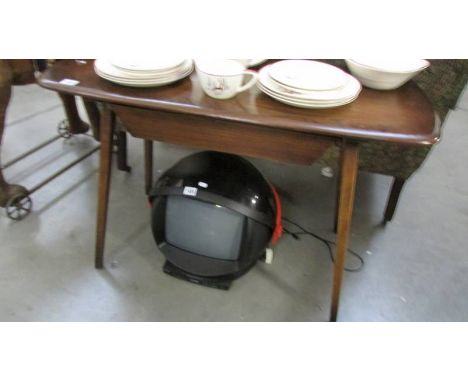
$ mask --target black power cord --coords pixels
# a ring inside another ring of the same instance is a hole
[[[293,232],[283,227],[284,232],[291,235],[295,240],[300,240],[300,235],[307,235],[311,236],[320,241],[327,247],[331,261],[334,263],[335,259],[333,253],[332,246],[336,246],[336,243],[332,241],[322,237],[312,232],[307,230],[300,225],[285,217],[281,219],[286,222],[295,226],[301,230],[300,232]],[[344,268],[345,271],[352,272],[357,272],[361,271],[365,263],[362,257],[356,252],[352,250],[348,249],[347,251],[352,255],[357,258],[360,263],[359,267],[353,268]]]

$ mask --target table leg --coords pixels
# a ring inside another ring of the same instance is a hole
[[[342,147],[341,154],[340,183],[339,208],[338,215],[338,228],[336,252],[335,260],[333,281],[332,300],[330,316],[330,321],[336,322],[337,317],[339,300],[343,276],[345,260],[353,208],[358,167],[358,159],[359,147],[357,143],[344,142]]]
[[[152,182],[153,182],[152,177],[153,179],[153,141],[149,140],[144,140],[144,149],[145,171],[145,191],[148,196],[150,192],[153,185]]]
[[[111,170],[113,139],[113,135],[115,127],[115,115],[106,105],[101,115],[100,132],[100,140],[101,144],[100,155],[99,185],[98,194],[98,207],[97,212],[96,235],[95,262],[95,267],[99,269],[103,268],[104,264],[103,260],[106,229],[108,204]]]
[[[69,125],[71,134],[82,134],[86,133],[89,129],[89,125],[83,121],[81,119],[79,115],[76,103],[75,96],[63,93],[58,93],[59,95],[65,110]]]
[[[116,132],[117,140],[117,166],[120,171],[130,172],[132,168],[128,165],[127,156],[128,151],[127,146],[127,135],[126,131],[119,129],[120,130]]]
[[[341,176],[342,172],[341,170],[341,166],[342,165],[338,166],[336,180],[337,185],[336,186],[335,201],[334,222],[333,230],[335,234],[336,232],[337,234],[338,226],[338,221],[340,200],[341,190]]]
[[[83,103],[91,125],[92,129],[93,136],[98,142],[100,138],[99,133],[99,129],[100,113],[97,105],[96,102],[90,100],[85,98],[83,98]]]

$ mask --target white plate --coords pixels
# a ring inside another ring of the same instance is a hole
[[[157,87],[171,84],[172,83],[176,82],[182,79],[183,77],[181,78],[169,79],[164,82],[152,83],[148,82],[146,83],[138,82],[140,83],[135,83],[131,82],[131,83],[120,80],[118,80],[107,78],[100,76],[104,79],[110,82],[120,85],[130,87]]]
[[[113,65],[110,61],[106,60],[97,59],[94,63],[95,69],[106,75],[111,77],[120,78],[126,80],[153,80],[164,79],[168,77],[175,76],[185,72],[193,66],[193,62],[189,60],[176,70],[170,71],[163,74],[157,74],[129,73],[121,70]]]
[[[122,82],[139,84],[137,83],[155,83],[153,84],[161,83],[165,83],[172,80],[184,77],[192,72],[192,68],[188,69],[187,70],[176,75],[167,76],[162,78],[152,79],[153,78],[145,79],[136,79],[124,78],[112,76],[100,71],[96,67],[96,73],[100,76],[110,80],[118,81]]]
[[[117,67],[129,71],[138,71],[136,72],[144,71],[157,72],[162,71],[166,71],[181,65],[187,59],[171,58],[160,58],[156,59],[143,59],[121,60],[111,60],[112,64]]]
[[[111,82],[121,85],[135,87],[154,87],[166,85],[177,81],[190,75],[193,70],[193,64],[185,71],[179,74],[166,77],[162,79],[148,79],[142,80],[128,79],[117,77],[111,76],[106,73],[101,72],[95,64],[95,71],[97,75]]]
[[[318,92],[322,92],[339,91],[343,90],[343,88],[347,86],[347,82],[349,81],[349,74],[345,73],[347,77],[345,82],[342,86],[335,89],[325,90],[318,89],[320,90],[301,89],[296,87],[292,87],[277,81],[269,74],[271,80],[285,91],[291,94],[314,94]]]
[[[185,75],[183,76],[167,78],[166,80],[156,81],[133,81],[118,79],[107,77],[105,75],[97,73],[102,78],[114,83],[121,85],[139,87],[153,87],[166,85],[177,81],[189,75],[192,72],[190,71]]]
[[[130,79],[141,80],[151,80],[164,79],[171,76],[178,75],[186,71],[191,68],[193,64],[192,60],[186,60],[183,65],[172,70],[155,74],[150,73],[146,72],[129,72],[120,69],[114,66],[111,61],[107,60],[97,59],[94,64],[97,69],[102,73],[112,77],[119,78],[126,80],[132,80]]]
[[[267,95],[276,100],[282,103],[297,107],[313,109],[320,109],[337,107],[345,105],[350,103],[357,99],[358,95],[350,98],[332,102],[332,101],[327,102],[323,102],[313,101],[304,102],[293,100],[289,98],[282,97],[269,91],[265,88],[263,88],[261,84],[258,84],[259,89]]]
[[[272,65],[270,65],[263,68],[259,71],[259,83],[276,95],[301,102],[314,101],[338,102],[341,100],[346,100],[358,95],[362,88],[360,82],[353,77],[344,72],[346,85],[342,88],[326,91],[306,91],[297,89],[293,90],[278,83],[271,78],[270,73],[270,69]]]
[[[127,78],[154,78],[167,76],[180,71],[184,70],[194,62],[190,59],[187,59],[180,65],[165,71],[134,71],[123,69],[113,65],[112,61],[107,61],[113,68],[114,73],[119,73],[120,76]]]
[[[273,79],[279,83],[294,88],[306,90],[323,91],[337,89],[344,86],[347,80],[346,73],[340,69],[334,66],[316,61],[302,60],[284,60],[271,65],[270,74]]]
[[[288,97],[282,96],[278,94],[273,92],[267,88],[263,87],[259,82],[257,87],[263,92],[273,97],[273,98],[277,98],[283,100],[300,104],[309,105],[335,105],[340,104],[343,102],[347,102],[350,100],[356,99],[358,95],[354,95],[350,97],[332,101],[303,100],[295,98]]]
[[[262,90],[264,89],[268,92],[278,97],[304,103],[334,103],[339,102],[343,100],[351,98],[355,96],[355,93],[350,93],[343,97],[338,98],[320,99],[308,97],[299,97],[291,96],[290,94],[282,93],[273,90],[267,86],[265,86],[262,82],[258,81],[257,83],[258,87]]]
[[[281,103],[296,107],[310,109],[325,109],[334,108],[346,105],[352,103],[355,99],[356,98],[352,99],[338,103],[334,104],[321,105],[317,104],[304,104],[282,99],[269,95],[272,98]]]

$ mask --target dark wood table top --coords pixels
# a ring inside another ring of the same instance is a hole
[[[379,91],[364,88],[357,100],[350,104],[330,109],[302,109],[283,104],[267,96],[255,87],[229,100],[219,100],[208,97],[203,92],[195,72],[189,77],[170,85],[152,88],[134,88],[117,85],[101,78],[94,73],[93,60],[88,60],[84,65],[72,60],[64,60],[59,62],[43,73],[38,82],[43,87],[64,93],[82,96],[91,99],[110,103],[149,109],[203,116],[226,120],[328,136],[361,140],[372,140],[398,143],[403,144],[430,145],[438,141],[440,132],[431,103],[417,85],[411,81],[399,89],[391,91]],[[80,83],[75,86],[64,85],[59,82],[67,78],[76,80]]]

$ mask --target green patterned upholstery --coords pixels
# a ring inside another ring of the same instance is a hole
[[[443,122],[449,110],[455,106],[460,95],[468,80],[468,60],[445,59],[447,60],[430,60],[431,66],[413,79],[426,94],[433,104],[435,109]],[[407,179],[416,170],[420,167],[430,150],[430,147],[403,146],[389,143],[371,142],[361,144],[359,162],[360,170],[392,176],[402,179]],[[323,166],[337,167],[339,155],[339,148],[333,145],[317,163]],[[320,60],[340,67],[346,70],[346,63],[342,60]]]

